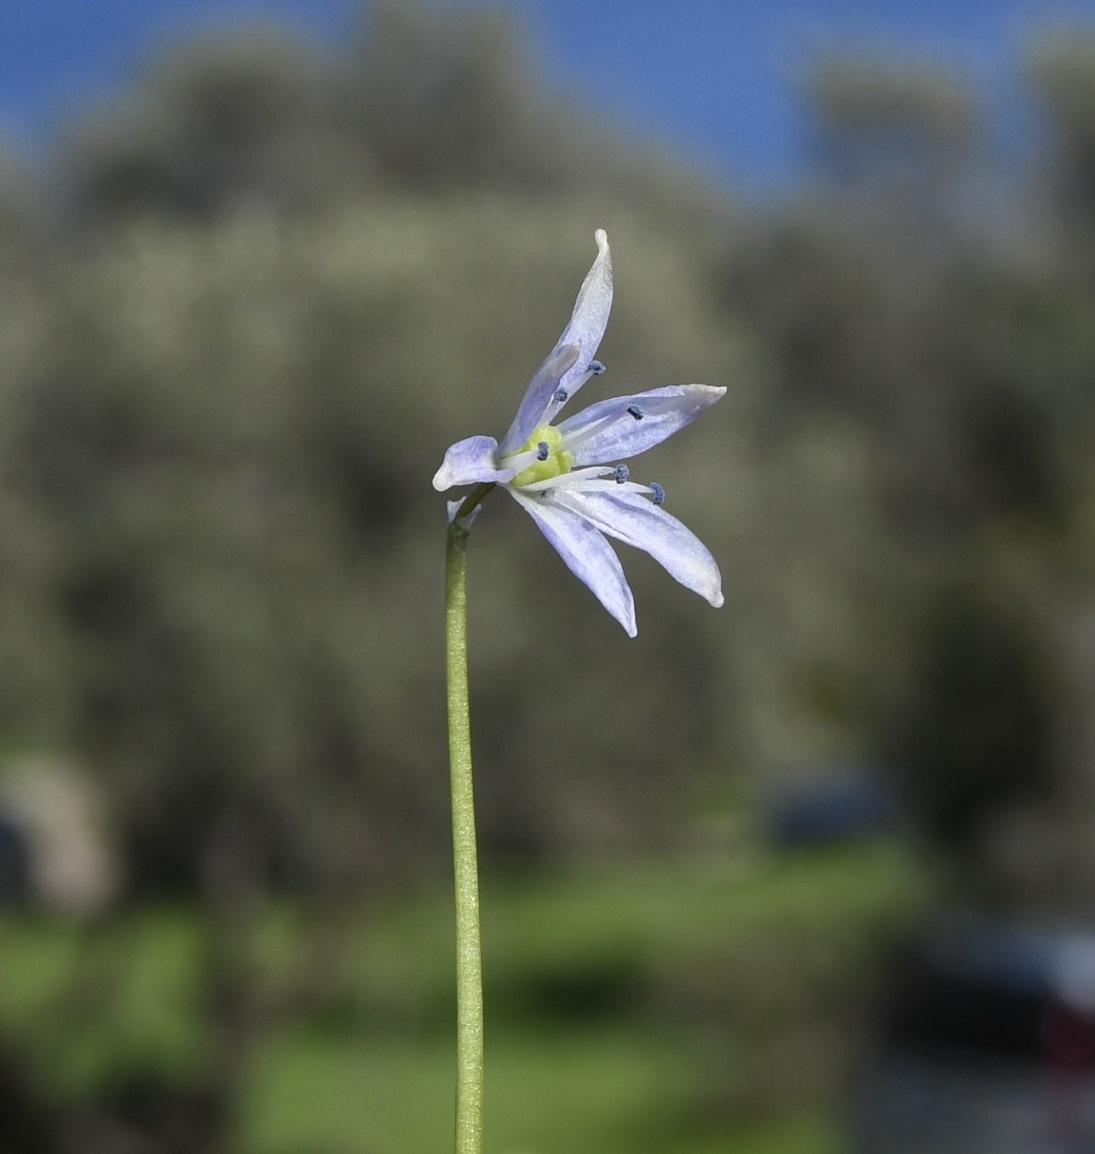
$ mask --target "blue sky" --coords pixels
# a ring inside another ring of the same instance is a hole
[[[641,135],[663,138],[720,177],[758,188],[785,182],[802,168],[804,128],[798,96],[803,77],[819,52],[861,48],[949,64],[966,75],[1001,109],[1014,103],[1022,46],[1040,28],[1081,26],[1095,34],[1095,0],[673,0],[495,0],[494,6],[512,10],[526,28],[533,57],[545,86],[569,95]],[[348,0],[0,0],[0,131],[30,151],[38,150],[64,120],[122,87],[151,51],[182,33],[207,30],[219,20],[261,17],[286,22],[333,46],[360,27],[359,5]],[[442,5],[466,4],[469,0],[432,0]]]

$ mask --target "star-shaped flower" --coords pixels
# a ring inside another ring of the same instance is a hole
[[[637,631],[632,594],[620,563],[605,535],[647,552],[679,582],[717,607],[723,604],[720,572],[710,552],[691,531],[661,507],[665,493],[659,484],[643,485],[630,481],[628,466],[622,463],[673,435],[726,393],[724,388],[697,384],[675,385],[601,401],[556,425],[551,423],[583,384],[606,370],[594,358],[606,327],[612,301],[611,255],[604,230],[595,233],[599,252],[579,292],[571,319],[553,350],[534,375],[511,426],[501,442],[480,434],[452,444],[432,482],[438,492],[460,485],[491,483],[501,486],[526,510],[570,569],[632,637]],[[462,502],[449,503],[450,518],[458,515]]]

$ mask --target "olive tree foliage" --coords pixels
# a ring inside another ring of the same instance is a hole
[[[952,239],[963,197],[977,163],[982,127],[977,103],[966,84],[940,67],[896,60],[831,57],[815,69],[807,86],[808,98],[818,129],[810,140],[816,165],[848,208],[854,204],[875,232],[894,230],[901,236],[916,230],[919,242],[934,248]]]
[[[55,179],[68,193],[67,211],[75,220],[105,222],[142,214],[175,219],[205,219],[249,205],[302,213],[360,188],[368,178],[369,152],[348,148],[338,129],[336,98],[327,61],[314,48],[272,27],[211,34],[184,49],[162,49],[143,71],[130,91],[108,106],[84,114],[69,130]]]
[[[447,445],[463,435],[504,431],[527,381],[565,322],[598,225],[608,228],[616,257],[617,301],[589,398],[681,380],[728,385],[729,395],[705,420],[633,464],[634,475],[656,481],[721,562],[728,604],[718,613],[679,589],[643,555],[624,558],[637,595],[640,637],[629,643],[503,493],[492,495],[474,531],[470,596],[475,737],[486,861],[639,849],[686,836],[702,804],[733,794],[742,775],[788,774],[833,759],[878,756],[896,764],[925,826],[952,845],[980,845],[1007,806],[1083,794],[1085,751],[1095,746],[1082,721],[1086,586],[1091,554],[1091,283],[1074,253],[1065,198],[1047,203],[1041,173],[1083,153],[1064,103],[1039,172],[992,175],[976,100],[955,80],[917,69],[831,61],[815,83],[817,181],[772,211],[749,211],[543,91],[515,30],[495,14],[376,4],[359,41],[334,54],[270,30],[228,33],[166,52],[120,99],[73,126],[39,189],[18,174],[0,182],[0,323],[0,736],[8,746],[78,751],[107,787],[135,887],[192,886],[230,852],[260,883],[357,884],[436,869],[447,855],[447,795],[440,651],[444,505],[428,483]],[[983,213],[986,192],[1006,183],[1008,212]]]
[[[1036,51],[1051,127],[1022,171],[993,159],[973,99],[954,82],[874,65],[829,64],[815,86],[817,181],[728,256],[719,288],[726,308],[750,319],[762,379],[757,432],[769,447],[760,499],[783,530],[781,583],[803,574],[802,591],[773,602],[797,607],[772,724],[787,735],[786,718],[816,718],[815,749],[832,735],[851,734],[851,746],[892,765],[925,830],[983,870],[984,892],[1077,898],[1077,862],[1091,818],[1090,665],[1090,441],[1093,424],[1090,238],[1074,221],[1076,197],[1082,198],[1083,135],[1078,129],[1092,77],[1086,45],[1072,43],[1063,69],[1057,48]],[[1037,812],[1042,825],[1017,856],[1014,820]],[[1056,173],[1055,199],[1046,198],[1045,172]]]
[[[1036,44],[1028,55],[1027,70],[1048,137],[1048,143],[1039,172],[1054,220],[1061,230],[1058,238],[1069,248],[1078,235],[1083,236],[1085,250],[1090,248],[1092,217],[1095,206],[1095,46],[1089,37],[1054,36]]]
[[[460,190],[492,195],[511,194],[544,203],[582,191],[616,203],[626,199],[670,219],[720,210],[719,198],[690,175],[540,89],[529,53],[512,20],[495,11],[445,10],[407,0],[379,0],[368,7],[360,36],[336,56],[275,27],[224,29],[159,53],[140,71],[129,94],[77,120],[66,138],[55,177],[71,221],[93,225],[146,214],[159,218],[205,221],[246,208],[268,208],[297,218],[384,196],[447,197]]]
[[[11,748],[63,747],[82,754],[107,788],[135,888],[190,887],[230,856],[259,883],[361,883],[430,870],[449,855],[440,618],[445,505],[429,483],[448,443],[476,431],[503,431],[533,370],[558,336],[591,255],[593,228],[609,227],[620,271],[619,301],[604,348],[610,390],[739,377],[739,335],[706,302],[704,253],[732,228],[732,215],[709,190],[535,90],[513,31],[496,17],[379,5],[358,46],[328,56],[269,29],[206,39],[161,56],[128,94],[71,129],[50,171],[49,238],[35,262],[0,268],[3,319],[0,581],[7,625],[0,640],[0,731]],[[503,494],[494,495],[475,534],[471,597],[476,729],[486,851],[528,857],[638,845],[669,836],[696,772],[725,748],[725,667],[704,606],[640,563],[634,576],[644,633],[632,647]],[[736,460],[742,393],[716,426],[650,460],[695,527],[716,545],[729,534],[719,478]]]
[[[42,742],[64,733],[104,774],[136,857],[169,879],[185,879],[221,821],[242,813],[272,868],[301,872],[405,869],[428,847],[445,854],[446,781],[439,645],[444,506],[428,483],[450,438],[503,424],[559,322],[588,249],[586,211],[561,210],[529,220],[520,205],[450,199],[440,211],[392,202],[290,228],[273,216],[238,214],[204,230],[147,222],[117,230],[82,253],[60,255],[40,277],[17,377],[5,392],[5,488],[34,532],[4,536],[12,593],[29,600],[3,644],[25,644],[20,660],[5,661],[0,705],[12,736]],[[655,612],[678,593],[640,575],[640,598],[648,607],[642,644],[630,654],[586,592],[499,494],[476,530],[472,636],[487,829],[525,852],[600,839],[593,811],[635,810],[621,826],[657,830],[676,787],[665,763],[710,754],[719,714],[715,655],[685,658],[676,648],[683,630],[706,650],[700,604]],[[651,385],[687,362],[701,378],[721,375],[733,360],[674,245],[635,224],[618,229],[618,253],[661,272],[622,294],[615,341],[605,347],[613,375]],[[664,458],[708,536],[720,534],[719,498],[711,489],[720,438],[706,467]],[[635,689],[606,677],[598,655],[636,678]]]

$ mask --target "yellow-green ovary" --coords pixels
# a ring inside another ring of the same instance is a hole
[[[527,452],[536,452],[541,444],[546,443],[548,447],[548,457],[542,461],[538,460],[517,474],[509,484],[518,487],[553,478],[569,472],[573,465],[573,455],[561,449],[563,435],[558,429],[549,425],[542,425],[533,431],[528,440],[514,455]]]

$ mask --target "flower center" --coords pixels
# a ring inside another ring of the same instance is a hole
[[[534,430],[527,441],[513,455],[535,452],[538,459],[515,476],[509,484],[518,487],[553,478],[569,472],[573,465],[573,455],[561,448],[563,436],[559,429],[549,425],[542,425]]]

